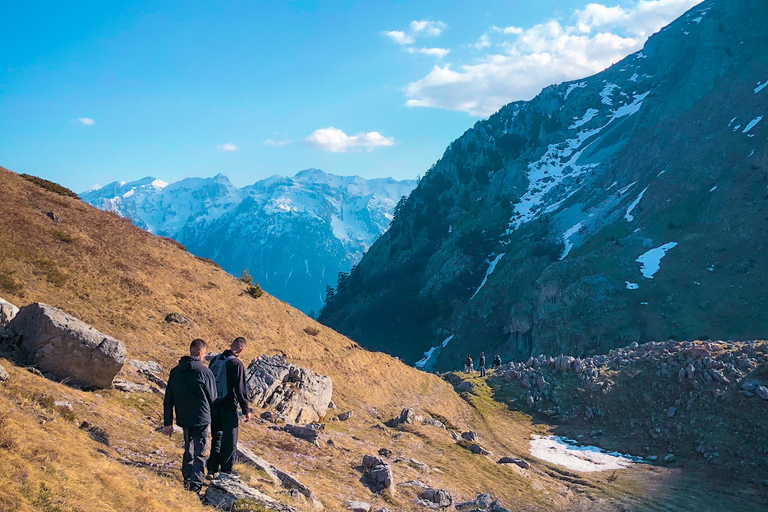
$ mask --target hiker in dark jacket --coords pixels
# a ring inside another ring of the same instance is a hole
[[[501,360],[500,356],[497,354],[496,354],[492,363],[492,368],[496,369],[500,368],[502,363]]]
[[[479,364],[480,376],[483,377],[486,375],[485,365],[486,363],[484,352],[481,352],[479,360]]]
[[[207,464],[208,476],[212,478],[216,472],[231,473],[238,439],[238,415],[237,410],[239,405],[246,423],[251,420],[251,414],[247,399],[247,391],[244,365],[239,358],[246,345],[246,339],[239,337],[232,342],[230,349],[225,351],[211,360],[210,367],[216,377],[220,398],[213,404],[211,429],[212,433],[212,441],[211,452]]]
[[[175,412],[177,425],[183,429],[185,443],[181,470],[185,489],[199,493],[204,480],[205,458],[203,454],[207,439],[206,430],[211,420],[211,405],[217,397],[215,380],[212,373],[203,362],[207,349],[206,343],[201,339],[195,339],[190,345],[190,355],[181,358],[178,365],[171,370],[164,399],[164,424],[163,433],[170,437],[173,432],[173,417]]]

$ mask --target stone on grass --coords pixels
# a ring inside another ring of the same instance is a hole
[[[0,299],[0,327],[7,327],[11,321],[15,317],[19,310],[19,308],[1,298]]]
[[[231,510],[234,504],[240,500],[247,500],[270,511],[279,512],[298,512],[295,508],[288,506],[277,501],[258,490],[248,486],[232,475],[223,473],[219,473],[209,484],[205,494],[205,499],[208,505],[220,510]]]
[[[80,320],[54,307],[40,303],[34,303],[27,306],[22,307],[8,326],[18,337],[19,346],[26,352],[28,362],[60,379],[68,379],[84,387],[97,388],[111,388],[115,375],[121,370],[126,358],[125,346],[119,340],[103,334]]]
[[[347,502],[347,509],[356,512],[369,512],[371,509],[371,505],[365,502],[356,500],[351,500]]]
[[[10,375],[1,364],[0,367],[0,382],[4,382],[10,380]]]
[[[430,488],[419,494],[420,499],[433,504],[440,508],[446,508],[451,506],[453,502],[452,496],[447,490]]]
[[[513,457],[502,457],[496,462],[499,464],[513,464],[518,466],[523,469],[530,469],[530,463],[524,459]]]

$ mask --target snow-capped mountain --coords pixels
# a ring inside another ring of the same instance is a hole
[[[320,315],[323,322],[368,347],[391,352],[424,368],[457,368],[467,353],[500,353],[506,360],[546,354],[590,355],[633,342],[663,339],[752,339],[768,330],[768,188],[768,16],[768,2],[755,0],[707,0],[649,38],[644,48],[594,76],[545,88],[534,100],[511,103],[455,140],[402,206],[390,229],[372,247]]]
[[[121,181],[81,194],[83,200],[96,207],[114,212],[131,220],[134,224],[155,234],[172,238],[183,244],[195,255],[212,259],[232,274],[238,275],[246,268],[266,291],[306,312],[319,310],[325,297],[326,284],[336,285],[338,272],[348,272],[363,254],[388,227],[396,204],[402,196],[409,194],[416,184],[414,180],[374,179],[335,176],[316,169],[307,169],[291,177],[274,176],[242,188],[237,188],[222,174],[212,178],[189,178],[170,184],[151,177],[128,183]]]

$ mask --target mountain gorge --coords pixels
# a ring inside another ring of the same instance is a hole
[[[198,256],[212,259],[230,273],[238,275],[246,268],[264,289],[305,312],[318,311],[324,302],[326,285],[336,285],[338,272],[348,272],[389,225],[396,202],[414,188],[416,181],[333,176],[316,169],[308,169],[290,177],[275,176],[238,189],[222,174],[210,179],[190,178],[171,184],[149,177],[133,182],[115,182],[102,188],[81,194],[82,199],[93,206],[119,214],[149,232],[174,239]]]
[[[650,38],[643,49],[592,77],[547,87],[534,100],[513,102],[454,141],[396,213],[392,226],[370,249],[323,310],[320,320],[368,347],[389,351],[425,369],[457,369],[466,353],[498,353],[507,359],[524,360],[537,354],[588,356],[634,342],[664,339],[755,339],[767,330],[768,238],[768,133],[763,116],[768,114],[768,4],[754,0],[704,1]]]

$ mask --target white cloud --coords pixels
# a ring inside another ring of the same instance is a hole
[[[264,145],[271,146],[283,146],[288,145],[292,143],[292,141],[288,139],[281,140],[277,140],[269,138],[264,141]]]
[[[231,152],[238,151],[238,149],[236,145],[231,143],[227,143],[219,145],[216,148],[222,151]]]
[[[395,140],[391,137],[386,137],[377,132],[359,133],[353,136],[349,136],[341,130],[331,127],[319,129],[304,139],[304,145],[325,151],[340,153],[350,151],[370,151],[376,147],[393,145]]]
[[[411,36],[407,35],[404,31],[386,31],[382,33],[390,38],[394,42],[401,45],[413,44],[416,40]]]
[[[404,50],[410,53],[419,53],[437,57],[442,58],[446,56],[450,51],[449,49],[437,48],[421,48],[409,47]]]
[[[411,33],[415,35],[423,35],[431,37],[439,36],[447,27],[447,25],[440,21],[433,21],[425,20],[419,21],[414,20],[410,24]]]
[[[95,124],[95,120],[90,118],[85,117],[81,117],[76,119],[76,121],[85,126],[91,126]]]
[[[487,52],[471,61],[454,65],[435,66],[424,78],[406,85],[407,105],[463,111],[475,116],[487,116],[511,101],[530,99],[548,85],[587,76],[602,70],[629,54],[640,49],[649,36],[676,18],[701,0],[637,0],[624,7],[611,7],[593,3],[573,13],[571,24],[563,24],[553,20],[525,29],[514,27],[501,28],[493,26],[470,47]]]

